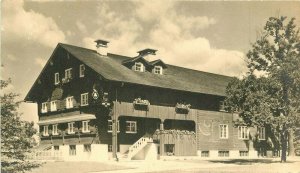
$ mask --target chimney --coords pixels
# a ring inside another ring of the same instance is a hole
[[[107,55],[107,45],[109,42],[110,41],[102,40],[99,39],[94,41],[96,42],[97,53],[101,55]]]
[[[137,56],[141,56],[144,57],[147,61],[151,61],[154,57],[156,55],[156,51],[158,50],[148,48],[143,50],[136,52],[140,54]]]

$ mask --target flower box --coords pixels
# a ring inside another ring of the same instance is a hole
[[[147,111],[150,104],[151,103],[147,100],[144,100],[140,98],[136,98],[133,102],[133,104],[136,110],[137,109],[145,109],[146,107]]]
[[[175,107],[176,112],[181,113],[188,113],[190,109],[191,105],[189,104],[177,103]]]

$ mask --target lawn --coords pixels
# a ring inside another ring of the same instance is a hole
[[[32,171],[26,173],[80,173],[97,172],[108,171],[124,169],[131,169],[128,167],[123,166],[108,164],[110,163],[92,162],[47,162],[40,167],[32,170]]]

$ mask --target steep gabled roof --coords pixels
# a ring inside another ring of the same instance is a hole
[[[164,68],[168,67],[166,65],[161,59],[159,59],[149,62],[152,66],[158,65],[162,65],[163,69]]]
[[[57,47],[61,47],[64,49],[76,58],[84,63],[96,72],[103,77],[108,80],[141,85],[155,87],[177,90],[199,93],[209,94],[214,95],[225,96],[226,87],[229,81],[232,80],[232,77],[199,71],[176,66],[167,64],[165,64],[167,68],[164,71],[164,75],[156,75],[152,73],[148,72],[136,72],[122,65],[122,62],[127,61],[131,61],[135,59],[129,57],[113,54],[108,54],[108,56],[104,56],[99,54],[94,50],[84,48],[66,44],[59,43]]]

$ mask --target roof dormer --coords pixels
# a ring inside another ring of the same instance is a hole
[[[152,66],[152,73],[157,74],[163,75],[161,74],[163,74],[163,70],[167,67],[166,65],[162,60],[158,59],[159,60],[151,61],[150,63]]]

